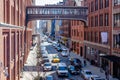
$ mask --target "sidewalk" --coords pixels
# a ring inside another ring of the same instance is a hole
[[[86,60],[87,61],[87,65],[81,69],[85,70],[83,69],[91,70],[93,74],[98,75],[103,78],[105,78],[105,74],[104,70],[101,74],[100,69],[101,68],[91,65],[89,61]],[[81,60],[81,61],[85,60],[84,59],[85,58],[81,57],[75,53],[74,52],[70,52],[70,57],[75,58],[77,58]],[[111,78],[108,80],[119,80],[117,79],[112,77],[112,76],[108,77]],[[62,46],[66,48],[66,47],[62,45]]]
[[[25,65],[23,66],[36,66],[37,61],[36,57],[37,55],[35,51],[36,51],[36,45],[33,49],[33,50],[30,51]],[[34,71],[23,71],[23,72],[22,76],[23,74],[22,78],[19,79],[22,80],[33,80],[35,79],[33,78],[37,76],[37,72],[36,71],[32,72]],[[29,68],[30,70],[32,69],[30,68]],[[27,67],[26,69],[28,69]]]

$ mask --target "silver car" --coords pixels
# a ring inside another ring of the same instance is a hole
[[[52,66],[50,62],[46,62],[45,64],[44,62],[43,69],[44,71],[48,71],[52,70]]]
[[[68,57],[69,53],[70,52],[66,49],[64,50],[62,50],[61,55],[64,57]]]
[[[90,80],[105,80],[105,78],[101,78],[100,76],[96,75],[92,75],[90,78]]]
[[[81,74],[84,79],[85,80],[89,80],[92,75],[93,75],[91,71],[89,70],[83,70],[82,69]]]

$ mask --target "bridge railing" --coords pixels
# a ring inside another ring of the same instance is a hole
[[[27,14],[35,14],[48,15],[87,15],[88,14],[88,10],[87,7],[27,7]]]

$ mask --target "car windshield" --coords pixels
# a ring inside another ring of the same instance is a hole
[[[48,76],[47,75],[46,80],[53,80],[53,77],[52,76]]]
[[[54,56],[53,58],[60,58],[58,56]]]
[[[106,80],[104,79],[95,79],[98,80]]]
[[[62,66],[58,68],[60,69],[58,70],[67,70],[67,67]]]
[[[44,58],[43,61],[45,62],[49,62],[49,59],[48,58]]]
[[[67,53],[67,50],[64,50],[61,52],[66,53]]]
[[[47,63],[43,65],[47,66],[51,66],[51,64],[49,63]]]
[[[71,71],[72,70],[75,70],[75,67],[74,66],[70,66]]]
[[[42,56],[42,58],[48,58],[48,56]]]
[[[92,73],[90,72],[86,72],[87,75],[92,75]]]

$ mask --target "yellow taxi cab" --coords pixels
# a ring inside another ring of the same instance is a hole
[[[60,61],[60,60],[58,56],[57,55],[53,57],[52,62],[55,63],[61,62]]]

